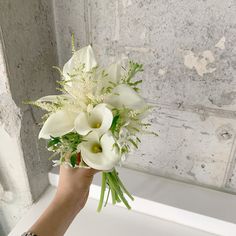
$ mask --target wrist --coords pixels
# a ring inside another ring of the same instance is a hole
[[[73,193],[63,193],[57,192],[52,202],[52,205],[56,207],[56,206],[60,206],[61,207],[66,208],[72,212],[77,214],[82,208],[81,204],[80,203],[80,199]]]

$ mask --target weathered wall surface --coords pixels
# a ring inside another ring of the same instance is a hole
[[[23,104],[23,101],[30,100],[34,100],[42,96],[50,94],[55,94],[56,77],[51,66],[58,65],[54,34],[54,24],[52,10],[52,3],[49,1],[25,1],[0,1],[0,11],[1,41],[4,46],[1,52],[0,89],[0,173],[0,181],[2,185],[1,191],[4,195],[0,201],[0,235],[6,235],[23,214],[27,207],[42,194],[48,184],[48,179],[47,175],[48,171],[51,166],[51,161],[48,160],[49,154],[45,149],[45,142],[39,141],[37,137],[39,129],[38,123],[42,114],[38,110]],[[9,194],[11,199],[5,199]]]
[[[120,58],[131,58],[144,64],[145,71],[140,77],[144,79],[143,88],[143,94],[156,108],[149,119],[153,124],[153,129],[159,133],[160,138],[143,137],[143,143],[140,151],[130,156],[125,165],[129,167],[180,180],[233,192],[236,192],[235,147],[236,115],[235,111],[236,101],[236,5],[234,0],[185,0],[181,1],[169,0],[138,0],[70,1],[56,0],[54,6],[59,56],[60,62],[64,63],[70,56],[70,33],[75,32],[81,47],[91,42],[102,65]]]
[[[21,126],[20,119],[21,118],[20,111],[17,107],[12,99],[8,84],[7,73],[3,53],[2,43],[0,46],[0,73],[1,77],[0,84],[0,119],[1,117],[0,126],[0,135],[1,139],[0,146],[0,235],[5,235],[16,222],[27,207],[32,201],[31,195],[29,189],[29,185],[26,174],[26,170],[23,163],[23,158],[21,146],[19,142],[20,130]]]
[[[55,77],[50,66],[58,64],[57,55],[61,65],[71,56],[71,33],[74,32],[77,39],[76,46],[81,47],[91,43],[101,64],[108,64],[118,59],[129,58],[144,64],[145,72],[140,76],[143,80],[143,95],[156,107],[148,119],[152,122],[154,131],[159,133],[159,138],[145,136],[140,150],[130,156],[125,165],[129,167],[170,178],[219,189],[225,191],[236,192],[235,142],[236,126],[236,44],[236,5],[234,0],[184,0],[180,1],[168,0],[53,0],[53,8],[50,1],[43,0],[35,1],[0,1],[0,24],[2,29],[1,40],[4,44],[3,54],[0,58],[0,136],[0,193],[1,219],[0,234],[6,233],[17,221],[30,203],[37,198],[48,184],[47,172],[51,165],[44,147],[45,143],[37,140],[38,128],[41,112],[23,104],[22,100],[35,99],[44,95],[55,93]],[[56,41],[54,35],[54,18],[55,22]]]

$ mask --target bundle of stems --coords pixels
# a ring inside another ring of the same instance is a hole
[[[99,204],[97,210],[99,212],[100,212],[103,206],[105,195],[106,190],[106,186],[108,187],[108,191],[106,200],[104,206],[108,205],[107,204],[110,193],[111,193],[112,201],[112,203],[113,205],[117,203],[123,202],[127,209],[131,209],[131,208],[127,200],[126,199],[124,194],[126,194],[132,201],[134,200],[133,196],[129,193],[123,184],[118,175],[118,173],[115,168],[110,172],[102,172],[102,181],[100,197]]]

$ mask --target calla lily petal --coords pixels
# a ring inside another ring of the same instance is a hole
[[[105,102],[113,106],[118,108],[125,107],[133,109],[141,109],[145,107],[146,105],[146,104],[143,98],[136,93],[132,88],[125,84],[120,84],[113,89],[112,94],[105,99]]]
[[[75,121],[75,129],[79,134],[84,135],[88,134],[91,131],[95,131],[100,135],[104,134],[107,130],[108,131],[111,126],[113,118],[112,112],[107,108],[105,103],[104,105],[103,103],[96,106],[92,109],[90,113],[86,113],[82,112],[78,115]]]
[[[63,70],[63,74],[65,78],[66,79],[70,79],[70,74],[74,74],[76,69],[80,66],[78,65],[84,64],[85,66],[84,70],[87,72],[91,70],[93,68],[97,66],[97,62],[96,62],[93,50],[91,46],[90,45],[88,46],[83,48],[75,52],[69,61],[64,65]]]
[[[84,112],[82,112],[76,117],[74,125],[75,127],[76,132],[80,134],[81,135],[87,135],[91,130],[90,123],[89,125],[87,114]]]
[[[106,71],[108,74],[110,80],[115,83],[119,82],[121,77],[121,63],[119,62],[112,64],[106,69]]]
[[[50,139],[51,136],[55,137],[59,137],[69,132],[71,132],[74,128],[74,121],[76,117],[76,114],[72,112],[69,112],[65,110],[60,110],[50,115],[44,124],[39,134],[39,138],[48,139]]]
[[[112,169],[120,160],[121,155],[117,147],[113,145],[116,143],[115,142],[114,138],[110,132],[104,134],[99,141],[99,135],[95,132],[91,132],[86,138],[87,141],[80,144],[79,145],[78,149],[81,153],[82,158],[85,163],[93,169],[106,171]],[[96,146],[100,151],[96,152]]]

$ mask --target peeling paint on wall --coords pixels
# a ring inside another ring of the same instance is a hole
[[[215,60],[213,53],[209,50],[207,50],[200,53],[199,52],[196,56],[192,51],[186,51],[185,53],[184,60],[184,64],[187,68],[191,69],[195,69],[198,74],[198,75],[202,76],[205,74],[209,73],[213,73],[216,69],[215,67],[210,67],[213,65],[211,65]]]
[[[126,8],[132,5],[132,0],[122,0],[123,6],[125,8]]]
[[[140,151],[131,156],[127,159],[126,166],[162,176],[221,189],[226,188],[225,181],[230,173],[229,166],[233,167],[234,159],[231,154],[235,136],[234,131],[236,126],[235,99],[236,76],[235,51],[236,34],[235,21],[235,0],[214,0],[200,1],[192,0],[174,1],[153,1],[145,0],[141,1],[119,0],[113,1],[107,0],[99,1],[90,1],[91,21],[92,42],[101,63],[108,64],[116,59],[129,58],[144,64],[145,72],[141,74],[143,94],[152,105],[158,107],[150,117],[153,128],[159,134],[159,138],[143,137],[143,143]],[[81,4],[74,1],[66,3],[62,0],[56,0],[56,5],[60,6],[60,15],[57,19],[56,28],[60,30],[57,41],[62,42],[58,50],[66,52],[59,55],[62,62],[71,51],[64,49],[64,45],[69,45],[71,41],[64,36],[63,31],[72,20],[79,23],[72,25],[79,35],[80,41],[84,42],[84,38],[80,30],[81,20],[73,17],[78,11]],[[236,191],[236,176],[231,180]],[[227,47],[223,47],[227,38]],[[119,22],[118,27],[115,22]]]
[[[167,68],[162,68],[158,70],[158,74],[162,76],[166,74],[167,72]]]
[[[219,48],[223,50],[225,49],[225,45],[226,39],[224,35],[219,41],[216,45],[215,43],[215,47]]]

